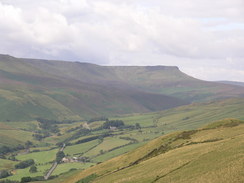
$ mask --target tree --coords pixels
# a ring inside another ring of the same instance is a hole
[[[15,165],[15,168],[18,169],[23,169],[30,166],[35,164],[35,163],[33,159],[30,159],[23,161]]]
[[[37,172],[37,167],[34,165],[32,165],[29,170],[30,173],[34,173]]]
[[[31,177],[22,177],[21,179],[21,183],[30,182],[32,181]]]
[[[26,148],[28,148],[32,146],[34,144],[30,141],[27,141],[25,144]]]
[[[0,173],[0,178],[4,178],[10,176],[10,173],[6,170],[1,170]]]
[[[136,129],[141,129],[141,127],[139,123],[136,123],[135,126]]]
[[[60,163],[65,156],[64,152],[63,151],[59,151],[56,155],[56,162],[59,163]]]
[[[110,120],[112,121],[107,121],[103,124],[103,128],[105,129],[109,129],[110,127],[110,126],[119,128],[124,126],[125,125],[123,121],[121,120]]]

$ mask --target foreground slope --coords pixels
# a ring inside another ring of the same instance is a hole
[[[201,129],[174,133],[160,137],[137,149],[131,152],[108,161],[95,166],[71,177],[66,178],[63,182],[68,183],[72,183],[81,180],[89,179],[94,179],[93,182],[150,182],[224,182],[228,183],[235,182],[244,182],[244,175],[243,171],[244,167],[244,159],[243,155],[244,151],[244,121],[233,119],[226,119],[208,125]]]

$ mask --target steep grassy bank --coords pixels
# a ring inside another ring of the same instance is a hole
[[[226,120],[219,121],[200,129],[191,131],[179,132],[160,137],[137,149],[131,152],[85,170],[78,174],[68,178],[62,182],[71,183],[81,180],[91,175],[96,175],[93,182],[167,182],[231,182],[244,182],[244,176],[243,171],[244,165],[244,160],[243,156],[244,150],[244,121],[232,119],[224,119]]]

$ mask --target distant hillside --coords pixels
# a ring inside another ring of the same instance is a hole
[[[207,182],[216,183],[244,182],[243,170],[244,168],[244,160],[243,156],[244,150],[244,121],[233,119],[225,119],[208,125],[203,128],[196,130],[180,132],[177,132],[160,137],[133,151],[105,162],[83,171],[70,177],[63,177],[61,181],[67,183],[84,182],[91,179],[93,183],[104,182],[110,183],[114,182],[138,182],[142,183],[155,182],[166,182],[183,183],[181,182],[194,183],[196,182],[203,183]],[[55,180],[50,182],[55,182]]]
[[[76,120],[98,116],[109,116],[118,114],[157,111],[171,108],[187,104],[193,101],[216,99],[216,98],[237,97],[244,96],[244,88],[236,86],[203,81],[195,79],[181,72],[177,67],[155,66],[133,66],[129,67],[111,66],[100,66],[92,64],[76,62],[53,61],[32,59],[21,59],[6,55],[0,55],[0,121],[16,121],[31,120],[38,117],[51,119],[66,120]]]
[[[244,83],[243,82],[229,81],[216,81],[219,83],[227,84],[239,86],[243,86],[244,88]]]

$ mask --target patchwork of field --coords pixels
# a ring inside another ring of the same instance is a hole
[[[65,143],[67,144],[64,150],[65,156],[69,158],[77,157],[86,159],[86,162],[69,162],[60,164],[52,175],[59,175],[60,179],[77,171],[74,170],[70,171],[70,169],[76,169],[81,170],[116,157],[123,154],[130,152],[137,148],[139,148],[149,141],[166,134],[177,131],[182,130],[196,129],[209,122],[227,118],[231,118],[244,119],[244,99],[239,98],[235,99],[229,99],[212,102],[198,103],[159,112],[139,114],[124,115],[111,118],[110,120],[122,120],[127,128],[111,130],[101,128],[106,121],[97,121],[90,123],[86,121],[80,121],[69,123],[55,124],[59,130],[59,134],[55,133],[51,133],[48,137],[38,140],[33,137],[36,132],[42,130],[37,121],[25,122],[0,122],[0,135],[1,139],[0,146],[8,145],[10,144],[14,147],[21,145],[24,147],[29,140],[33,145],[28,149],[21,149],[18,154],[12,152],[6,155],[4,159],[0,159],[0,169],[3,170],[7,169],[12,171],[13,175],[7,178],[11,180],[19,180],[26,175],[31,177],[42,176],[50,169],[51,165],[54,160],[59,149],[58,143]],[[38,171],[35,173],[30,173],[28,168],[15,170],[14,165],[21,161],[28,159],[33,159]],[[210,139],[227,138],[229,132],[224,133],[223,137],[219,134],[215,137],[216,131],[212,137],[206,131],[202,131],[198,137],[190,136],[196,138],[196,142],[209,140],[203,139],[204,135],[203,133],[206,132]],[[121,168],[126,165],[122,163],[115,163],[119,165],[116,168]],[[130,162],[130,158],[126,158],[125,162]],[[10,160],[14,156],[17,161]],[[84,134],[84,129],[90,132]],[[137,157],[143,157],[139,154],[136,154]],[[182,164],[176,164],[180,166]],[[55,182],[57,180],[51,180]],[[108,171],[113,171],[109,169]]]

